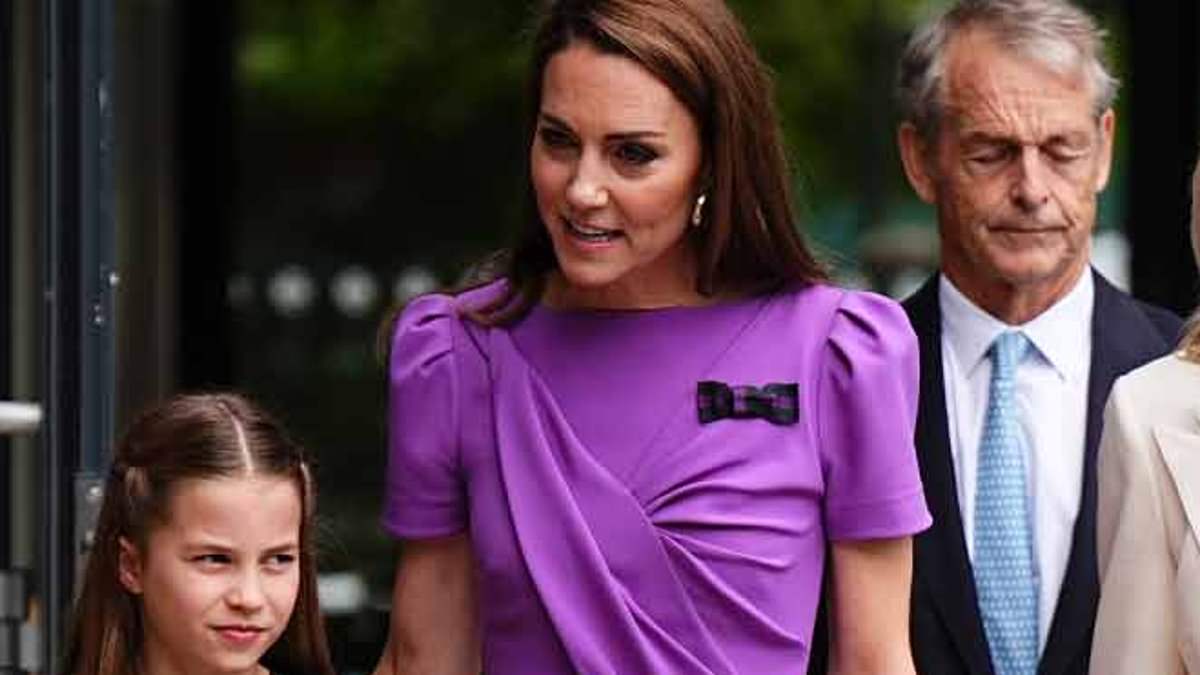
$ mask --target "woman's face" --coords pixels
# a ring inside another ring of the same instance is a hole
[[[122,586],[140,597],[144,637],[142,656],[143,672],[160,673],[206,672],[232,674],[261,672],[258,661],[286,628],[296,601],[300,579],[299,542],[302,509],[298,491],[291,479],[247,476],[233,478],[189,480],[178,485],[171,499],[167,521],[153,528],[142,551],[123,538],[120,569]]]
[[[590,306],[636,307],[685,302],[695,295],[695,256],[685,235],[698,193],[697,184],[703,159],[698,126],[690,113],[665,85],[633,60],[600,52],[585,42],[575,42],[549,59],[543,75],[541,107],[531,151],[531,175],[540,217],[550,236],[565,287],[565,297]]]

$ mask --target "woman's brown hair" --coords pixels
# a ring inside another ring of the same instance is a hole
[[[279,477],[293,481],[301,498],[302,515],[299,537],[300,578],[297,601],[286,629],[264,658],[276,672],[327,675],[333,673],[317,598],[315,545],[313,540],[315,492],[306,451],[288,437],[281,425],[254,403],[234,393],[179,395],[139,415],[120,442],[107,480],[93,548],[88,557],[81,590],[76,604],[63,671],[71,675],[126,675],[139,672],[138,663],[143,636],[138,598],[126,590],[118,578],[121,537],[144,549],[150,532],[169,518],[169,507],[175,488],[184,480],[225,478],[248,475]]]
[[[701,226],[692,230],[700,263],[696,289],[702,294],[763,292],[791,282],[810,283],[826,277],[796,229],[787,164],[773,99],[773,83],[735,16],[721,0],[556,0],[545,5],[534,40],[528,81],[529,99],[527,138],[531,144],[540,112],[544,69],[553,56],[580,40],[603,52],[632,59],[665,84],[694,117],[700,129],[704,160],[701,191],[707,194]],[[531,184],[527,184],[527,220],[514,249],[492,264],[483,277],[502,277],[509,281],[502,295],[470,315],[484,324],[501,325],[521,318],[540,298],[548,275],[557,265],[549,237],[536,211]]]
[[[1198,160],[1193,170],[1192,181],[1191,235],[1194,257],[1197,266],[1200,267],[1200,160]],[[1183,357],[1200,364],[1200,306],[1198,306],[1185,324],[1184,337],[1180,345],[1179,350]]]

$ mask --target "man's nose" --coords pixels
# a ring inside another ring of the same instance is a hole
[[[1016,167],[1017,175],[1014,182],[1012,196],[1018,207],[1027,212],[1035,212],[1047,203],[1051,197],[1046,172],[1045,160],[1038,147],[1023,147]]]

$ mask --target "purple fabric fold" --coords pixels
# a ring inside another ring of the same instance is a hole
[[[709,673],[720,675],[736,673],[720,652],[680,584],[656,530],[629,491],[597,463],[573,435],[552,398],[516,352],[506,334],[493,331],[491,345],[497,448],[516,534],[527,565],[542,600],[575,667],[582,673]],[[558,515],[557,520],[543,517],[549,512]]]

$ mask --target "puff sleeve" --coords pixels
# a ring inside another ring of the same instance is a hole
[[[451,297],[432,294],[413,301],[398,318],[392,339],[389,368],[388,422],[388,456],[382,522],[385,529],[398,538],[428,538],[453,535],[467,527],[466,495],[460,469],[458,391],[459,386],[455,355],[455,332],[459,319]]]
[[[827,537],[833,541],[899,537],[922,531],[931,524],[921,485],[913,441],[917,409],[919,355],[916,338],[902,309],[891,300],[869,293],[847,292],[833,317],[822,357],[818,389],[816,430],[825,489],[823,510]]]

